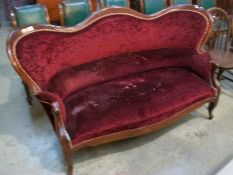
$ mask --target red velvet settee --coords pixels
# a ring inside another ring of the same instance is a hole
[[[202,46],[207,38],[212,26],[212,19],[203,9],[193,6],[171,7],[151,16],[144,15],[132,10],[124,8],[110,8],[97,12],[82,23],[72,28],[57,27],[49,25],[40,25],[30,26],[18,29],[10,34],[7,45],[8,55],[15,69],[23,80],[30,88],[47,111],[63,149],[68,167],[68,173],[72,174],[72,155],[74,151],[83,147],[92,146],[148,133],[166,126],[174,122],[206,103],[210,104],[208,108],[211,119],[212,112],[217,103],[220,89],[215,76],[215,68],[208,53],[202,50]]]

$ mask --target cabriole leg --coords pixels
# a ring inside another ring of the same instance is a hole
[[[221,89],[218,77],[220,77],[222,73],[223,70],[214,65],[212,71],[212,81],[213,85],[216,89],[217,90],[216,94],[216,98],[215,101],[209,103],[208,109],[209,115],[209,119],[212,120],[214,116],[213,115],[213,111],[216,107],[219,101],[220,93],[221,93]],[[219,69],[218,73],[217,74],[217,69]]]
[[[208,109],[209,115],[209,119],[212,120],[214,118],[213,111],[217,105],[218,103],[219,98],[218,98],[213,102],[209,103]]]
[[[73,175],[73,163],[72,154],[73,153],[64,151],[64,154],[66,163],[66,167],[67,175]]]
[[[31,105],[32,107],[32,98],[30,92],[30,91],[27,85],[22,81],[22,83],[24,87],[26,94],[26,99],[30,107]]]
[[[224,69],[220,68],[219,69],[217,76],[217,79],[220,80],[221,80],[223,72],[224,72]]]

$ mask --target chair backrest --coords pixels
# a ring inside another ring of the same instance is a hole
[[[12,15],[12,23],[14,27],[19,27],[28,25],[39,24],[48,24],[49,22],[49,18],[47,8],[39,4],[34,4],[36,5],[30,5],[18,7],[15,7],[13,12]]]
[[[204,8],[204,9],[208,9],[214,7],[216,7],[216,0],[199,0],[199,4],[198,2],[199,6],[200,6]]]
[[[214,21],[213,25],[212,32],[208,41],[207,44],[208,49],[223,49],[226,51],[228,46],[229,36],[230,38],[231,26],[230,20],[227,13],[223,9],[216,7],[214,7],[207,10],[211,15],[213,17]]]
[[[31,88],[34,93],[38,93],[48,88],[48,84],[52,77],[64,70],[72,67],[79,66],[95,61],[125,54],[134,53],[151,50],[170,49],[179,49],[182,55],[184,53],[188,55],[202,53],[202,46],[206,39],[212,25],[210,16],[205,10],[189,5],[184,6],[172,6],[154,15],[145,15],[136,11],[126,8],[108,8],[94,13],[88,19],[76,26],[68,28],[58,27],[43,25],[37,25],[19,29],[12,32],[7,41],[7,48],[9,57],[14,67],[21,77]]]
[[[171,0],[171,5],[179,5],[188,4],[192,4],[192,0]]]
[[[130,7],[130,0],[99,0],[101,8],[113,6],[128,7]]]
[[[79,23],[85,19],[91,14],[92,10],[92,8],[91,1],[74,1],[66,2],[64,1],[59,4],[59,8],[61,23],[62,26],[66,26],[68,27],[73,26]]]
[[[140,0],[140,4],[141,12],[145,14],[151,14],[159,11],[167,7],[167,1],[165,0]]]

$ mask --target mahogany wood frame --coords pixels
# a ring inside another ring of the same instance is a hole
[[[64,14],[63,9],[61,4],[62,3],[64,2],[62,2],[58,4],[60,5],[58,5],[59,9],[60,21],[61,26],[65,26],[64,19]],[[92,1],[94,0],[85,0],[88,2],[89,6],[90,14],[94,12],[95,11],[95,7],[93,6],[93,2]]]
[[[105,8],[109,8],[105,6],[103,0],[98,0],[99,5],[101,9]],[[127,7],[130,8],[130,0],[126,0],[127,4]]]
[[[16,17],[15,16],[14,12],[11,12],[10,15],[12,28],[13,26],[14,28],[17,27]],[[46,20],[49,25],[50,22],[50,18],[48,12],[48,8],[47,10],[46,6],[40,5],[43,7],[45,14]]]
[[[199,14],[203,16],[206,20],[207,26],[205,30],[205,33],[196,47],[196,51],[199,53],[203,53],[203,45],[207,40],[210,34],[212,26],[212,20],[211,16],[202,9],[195,6],[189,5],[185,5],[181,6],[172,6],[164,10],[152,15],[145,15],[141,13],[135,11],[128,8],[118,7],[110,8],[106,8],[93,14],[86,20],[82,22],[78,25],[73,27],[66,28],[62,27],[40,25],[36,25],[19,29],[11,33],[7,41],[7,52],[12,65],[16,71],[20,76],[27,84],[35,95],[36,95],[42,92],[40,88],[21,66],[17,58],[16,51],[16,46],[19,40],[31,33],[42,31],[47,31],[67,33],[71,33],[80,31],[91,25],[95,22],[105,17],[119,14],[132,16],[139,19],[144,20],[152,20],[160,17],[164,15],[178,11],[191,11]],[[46,101],[40,101],[42,104],[47,105],[51,108],[51,112],[54,118],[54,129],[57,136],[62,147],[67,165],[67,174],[72,175],[73,164],[72,161],[72,156],[76,150],[86,147],[93,146],[110,142],[120,140],[145,134],[165,127],[184,117],[190,112],[198,108],[206,103],[209,103],[208,112],[209,110],[209,119],[213,119],[213,111],[216,106],[217,105],[220,93],[220,87],[218,79],[217,81],[216,68],[213,61],[211,61],[212,66],[213,64],[212,77],[209,84],[216,89],[215,96],[201,101],[193,104],[188,107],[165,120],[148,126],[135,129],[128,130],[107,135],[87,140],[76,145],[72,145],[71,140],[65,128],[60,111],[60,108],[58,102],[50,103]]]

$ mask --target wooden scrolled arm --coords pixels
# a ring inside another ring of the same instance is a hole
[[[71,148],[71,140],[64,126],[64,123],[62,121],[60,109],[59,104],[59,102],[55,102],[51,103],[52,112],[54,116],[55,124],[55,131],[58,136],[59,139],[61,143],[65,148],[66,146],[66,149],[69,150],[69,147],[67,147],[69,145]]]
[[[61,114],[60,113],[60,109],[59,104],[58,102],[54,102],[51,104],[52,110],[52,112],[57,115]]]
[[[64,124],[62,120],[61,115],[59,104],[59,102],[54,102],[52,103],[51,104],[52,112],[54,116],[55,122],[55,132],[58,137],[60,143],[63,149],[63,150],[67,165],[67,174],[70,175],[71,175],[73,170],[72,155],[73,153],[71,139],[68,133],[65,128]]]

